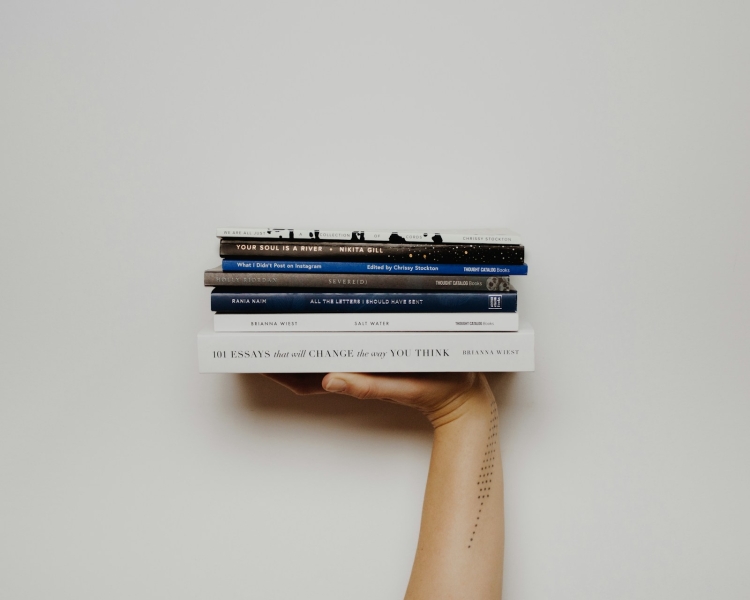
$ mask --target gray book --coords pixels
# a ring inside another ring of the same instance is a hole
[[[225,272],[219,267],[204,271],[204,286],[226,286],[276,288],[296,288],[366,290],[372,289],[385,290],[424,290],[460,292],[514,292],[508,277],[488,276],[450,276],[428,275],[386,274],[293,273],[253,272]]]

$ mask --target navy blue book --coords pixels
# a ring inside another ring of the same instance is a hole
[[[515,312],[517,308],[517,291],[497,293],[423,292],[365,292],[293,291],[271,292],[264,290],[230,287],[216,287],[211,295],[211,311],[227,313],[274,313],[349,312],[377,313],[384,312]]]
[[[243,260],[223,259],[221,269],[225,272],[245,272],[334,273],[366,274],[385,273],[394,274],[459,275],[494,275],[498,276],[527,275],[528,269],[527,264],[513,265],[455,264],[412,264],[390,263],[305,261],[267,260]]]

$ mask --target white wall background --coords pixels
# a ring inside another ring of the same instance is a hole
[[[198,376],[194,334],[211,319],[201,271],[218,263],[215,226],[511,226],[525,236],[532,275],[520,283],[522,312],[537,328],[538,372],[494,379],[502,411],[508,523],[505,598],[510,600],[587,599],[744,599],[750,596],[749,276],[750,182],[750,4],[744,1],[504,2],[6,2],[0,6],[0,281],[0,597],[18,599],[386,599],[402,597],[413,557],[431,439],[426,423],[406,409],[330,396],[298,398],[254,376]]]

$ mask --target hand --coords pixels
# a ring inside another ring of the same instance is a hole
[[[326,374],[266,374],[264,375],[298,394],[315,394],[329,392],[346,394],[361,399],[381,399],[416,408],[425,414],[435,428],[439,427],[455,420],[464,414],[474,405],[484,405],[489,401],[494,402],[494,397],[484,375],[480,373],[417,373],[395,374],[330,373]]]

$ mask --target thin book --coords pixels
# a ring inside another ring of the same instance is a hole
[[[238,238],[264,240],[341,241],[364,242],[418,243],[483,244],[500,244],[519,245],[522,243],[520,234],[506,228],[466,230],[460,229],[419,230],[406,228],[392,230],[380,229],[361,230],[347,229],[311,229],[247,228],[217,228],[216,236],[222,238]]]
[[[517,312],[499,313],[362,313],[358,314],[344,313],[299,313],[263,314],[241,313],[214,313],[214,330],[229,332],[358,332],[380,331],[397,332],[473,331],[489,332],[494,331],[517,331],[519,327],[519,318]]]

